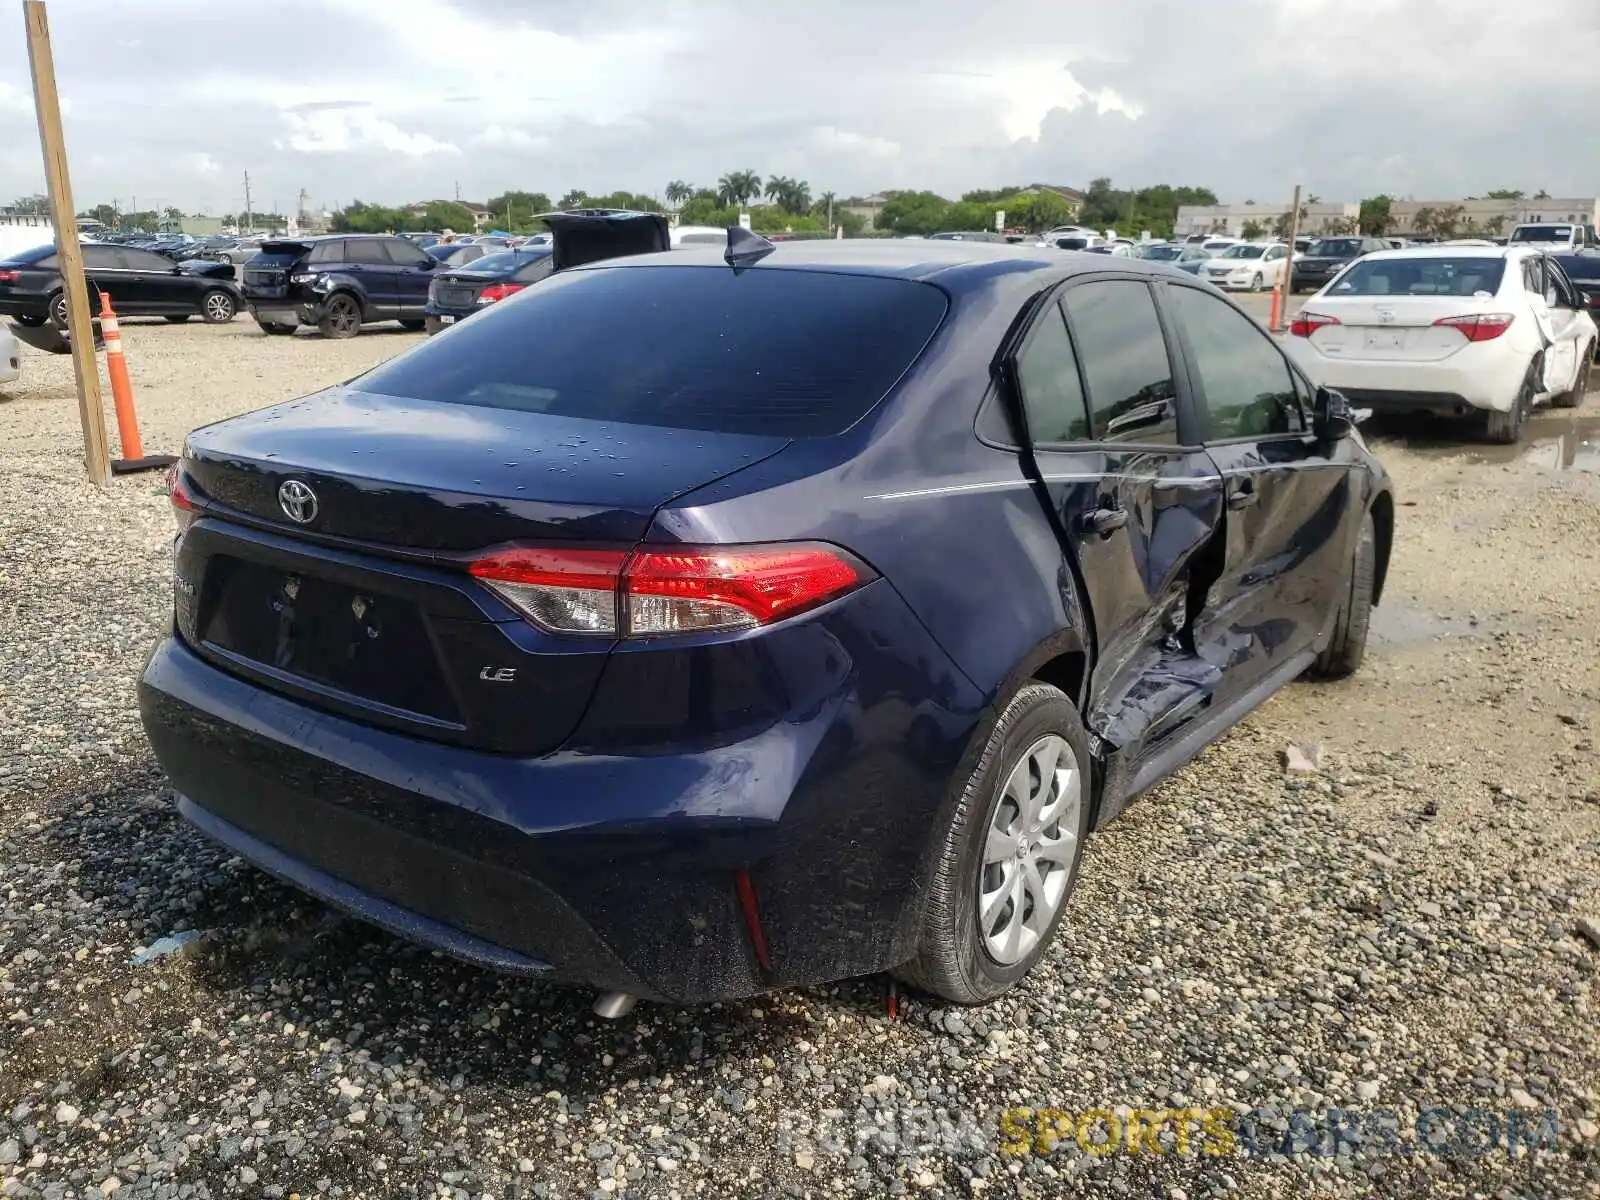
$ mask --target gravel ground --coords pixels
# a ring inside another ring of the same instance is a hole
[[[167,622],[169,517],[158,477],[119,478],[104,495],[82,483],[69,362],[29,354],[22,384],[0,393],[0,643],[10,683],[0,693],[0,1193],[9,1196],[886,1196],[1585,1196],[1600,1196],[1600,927],[1586,938],[1581,922],[1600,918],[1600,475],[1599,395],[1577,414],[1540,416],[1522,449],[1490,453],[1418,425],[1373,431],[1404,505],[1388,590],[1366,666],[1344,684],[1292,686],[1091,843],[1060,941],[1023,987],[984,1010],[947,1009],[913,996],[891,1021],[878,978],[686,1011],[644,1005],[622,1023],[595,1022],[585,993],[520,984],[450,962],[338,917],[215,849],[180,820],[139,731],[132,690],[144,649]],[[377,329],[346,343],[266,338],[243,320],[225,328],[129,323],[126,338],[148,451],[177,451],[186,428],[345,378],[417,340]],[[1042,1118],[1005,1109],[1231,1109],[1259,1154],[1173,1153],[1173,1124],[1152,1153],[1087,1154],[1070,1134],[1054,1153],[1020,1155]],[[1560,1117],[1556,1140],[1535,1152],[1429,1153],[1412,1137],[1418,1111],[1437,1107],[1434,1137],[1456,1138],[1463,1109]],[[1272,1154],[1284,1130],[1314,1142],[1295,1113],[1394,1111],[1401,1145],[1344,1143],[1339,1153]],[[1321,770],[1287,773],[1280,758],[1287,745],[1323,745]],[[129,959],[179,930],[202,936],[145,966]]]

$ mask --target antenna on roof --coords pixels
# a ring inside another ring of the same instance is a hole
[[[729,266],[736,268],[751,266],[776,249],[775,243],[739,225],[727,229],[728,239],[724,257]]]

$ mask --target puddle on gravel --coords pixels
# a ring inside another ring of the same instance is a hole
[[[1455,616],[1436,615],[1405,604],[1386,601],[1372,610],[1369,631],[1372,638],[1392,646],[1413,646],[1450,638],[1489,638],[1501,633],[1534,633],[1537,629],[1515,613],[1465,613]]]
[[[1600,474],[1600,422],[1592,418],[1577,420],[1565,413],[1540,412],[1529,419],[1522,441],[1514,445],[1461,444],[1423,446],[1411,441],[1407,449],[1432,456],[1463,458],[1473,463],[1497,465],[1524,464],[1545,470]]]

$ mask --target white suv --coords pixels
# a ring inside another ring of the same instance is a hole
[[[1314,381],[1342,391],[1354,405],[1382,411],[1424,411],[1447,416],[1479,416],[1489,440],[1517,442],[1530,409],[1540,403],[1575,408],[1585,394],[1598,329],[1560,265],[1541,250],[1522,245],[1503,248],[1492,245],[1417,247],[1369,254],[1349,265],[1310,299],[1292,322],[1288,349]]]
[[[1572,252],[1597,245],[1595,231],[1587,225],[1563,222],[1522,223],[1514,228],[1508,239],[1508,245],[1526,244],[1552,252]]]

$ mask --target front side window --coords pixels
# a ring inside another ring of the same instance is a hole
[[[1148,286],[1140,281],[1111,280],[1089,283],[1070,290],[1064,298],[1075,346],[1079,347],[1092,416],[1093,435],[1097,440],[1158,444],[1177,444],[1173,374],[1161,325]]]
[[[1197,372],[1208,440],[1268,436],[1301,432],[1305,428],[1293,376],[1281,352],[1258,326],[1221,299],[1196,289],[1181,286],[1168,289],[1173,311],[1184,333]]]
[[[1042,312],[1017,360],[1017,374],[1031,440],[1039,445],[1090,440],[1089,421],[1075,353],[1059,306],[1053,302]]]

